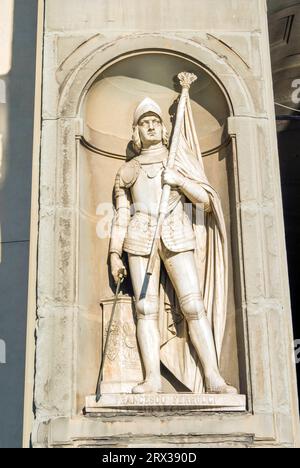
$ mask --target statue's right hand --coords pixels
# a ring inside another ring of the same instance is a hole
[[[111,270],[112,275],[116,284],[117,284],[120,279],[123,279],[127,277],[127,271],[123,262],[119,255],[116,253],[112,253],[110,258]]]

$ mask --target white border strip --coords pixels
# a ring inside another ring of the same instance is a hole
[[[35,343],[35,337],[36,309],[37,305],[36,296],[37,266],[38,225],[39,207],[39,182],[40,160],[41,119],[42,93],[42,73],[43,51],[44,21],[44,0],[38,0],[38,6],[36,48],[35,100],[34,121],[33,152],[32,167],[32,187],[31,210],[30,243],[29,266],[28,302],[27,315],[27,328],[26,351],[24,405],[23,434],[23,448],[29,448],[34,418],[33,410],[34,388]]]

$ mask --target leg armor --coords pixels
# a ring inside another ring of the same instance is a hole
[[[159,300],[157,295],[148,295],[144,298],[143,298],[136,302],[136,309],[137,319],[140,320],[140,319],[145,320],[158,320],[159,312]]]
[[[187,321],[196,320],[200,320],[204,316],[206,316],[206,313],[203,300],[200,294],[196,293],[191,293],[186,295],[179,298],[181,309]]]

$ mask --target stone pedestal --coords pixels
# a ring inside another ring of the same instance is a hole
[[[125,394],[103,395],[97,404],[94,396],[90,396],[86,398],[86,406],[84,412],[86,415],[91,414],[95,415],[110,412],[117,413],[134,411],[162,411],[195,410],[209,412],[242,412],[246,411],[246,397],[242,395],[201,394],[183,393],[178,393],[168,394],[143,394],[141,395]]]
[[[108,338],[108,345],[103,374],[103,380],[101,386],[101,394],[108,394],[131,393],[132,388],[143,381],[143,375],[141,361],[139,354],[136,336],[136,327],[132,299],[127,296],[121,296],[118,300],[110,332],[108,337],[108,328],[110,321],[114,302],[114,298],[104,300],[101,302],[102,312],[102,337],[103,349]]]

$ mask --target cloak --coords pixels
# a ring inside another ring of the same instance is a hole
[[[228,278],[228,254],[226,228],[220,199],[217,193],[209,183],[205,174],[201,153],[195,129],[189,97],[188,99],[175,164],[175,168],[185,177],[201,185],[206,191],[210,199],[211,212],[199,212],[199,208],[193,205],[193,227],[196,239],[196,245],[195,256],[198,273],[200,289],[202,293],[207,316],[212,328],[217,356],[219,361],[221,352],[226,322]],[[187,323],[182,313],[173,287],[166,273],[162,270],[160,293],[160,316],[159,320],[161,340],[161,361],[174,376],[191,391],[195,393],[201,393],[205,391],[203,373],[199,359],[189,337]],[[175,207],[169,206],[170,211]]]

